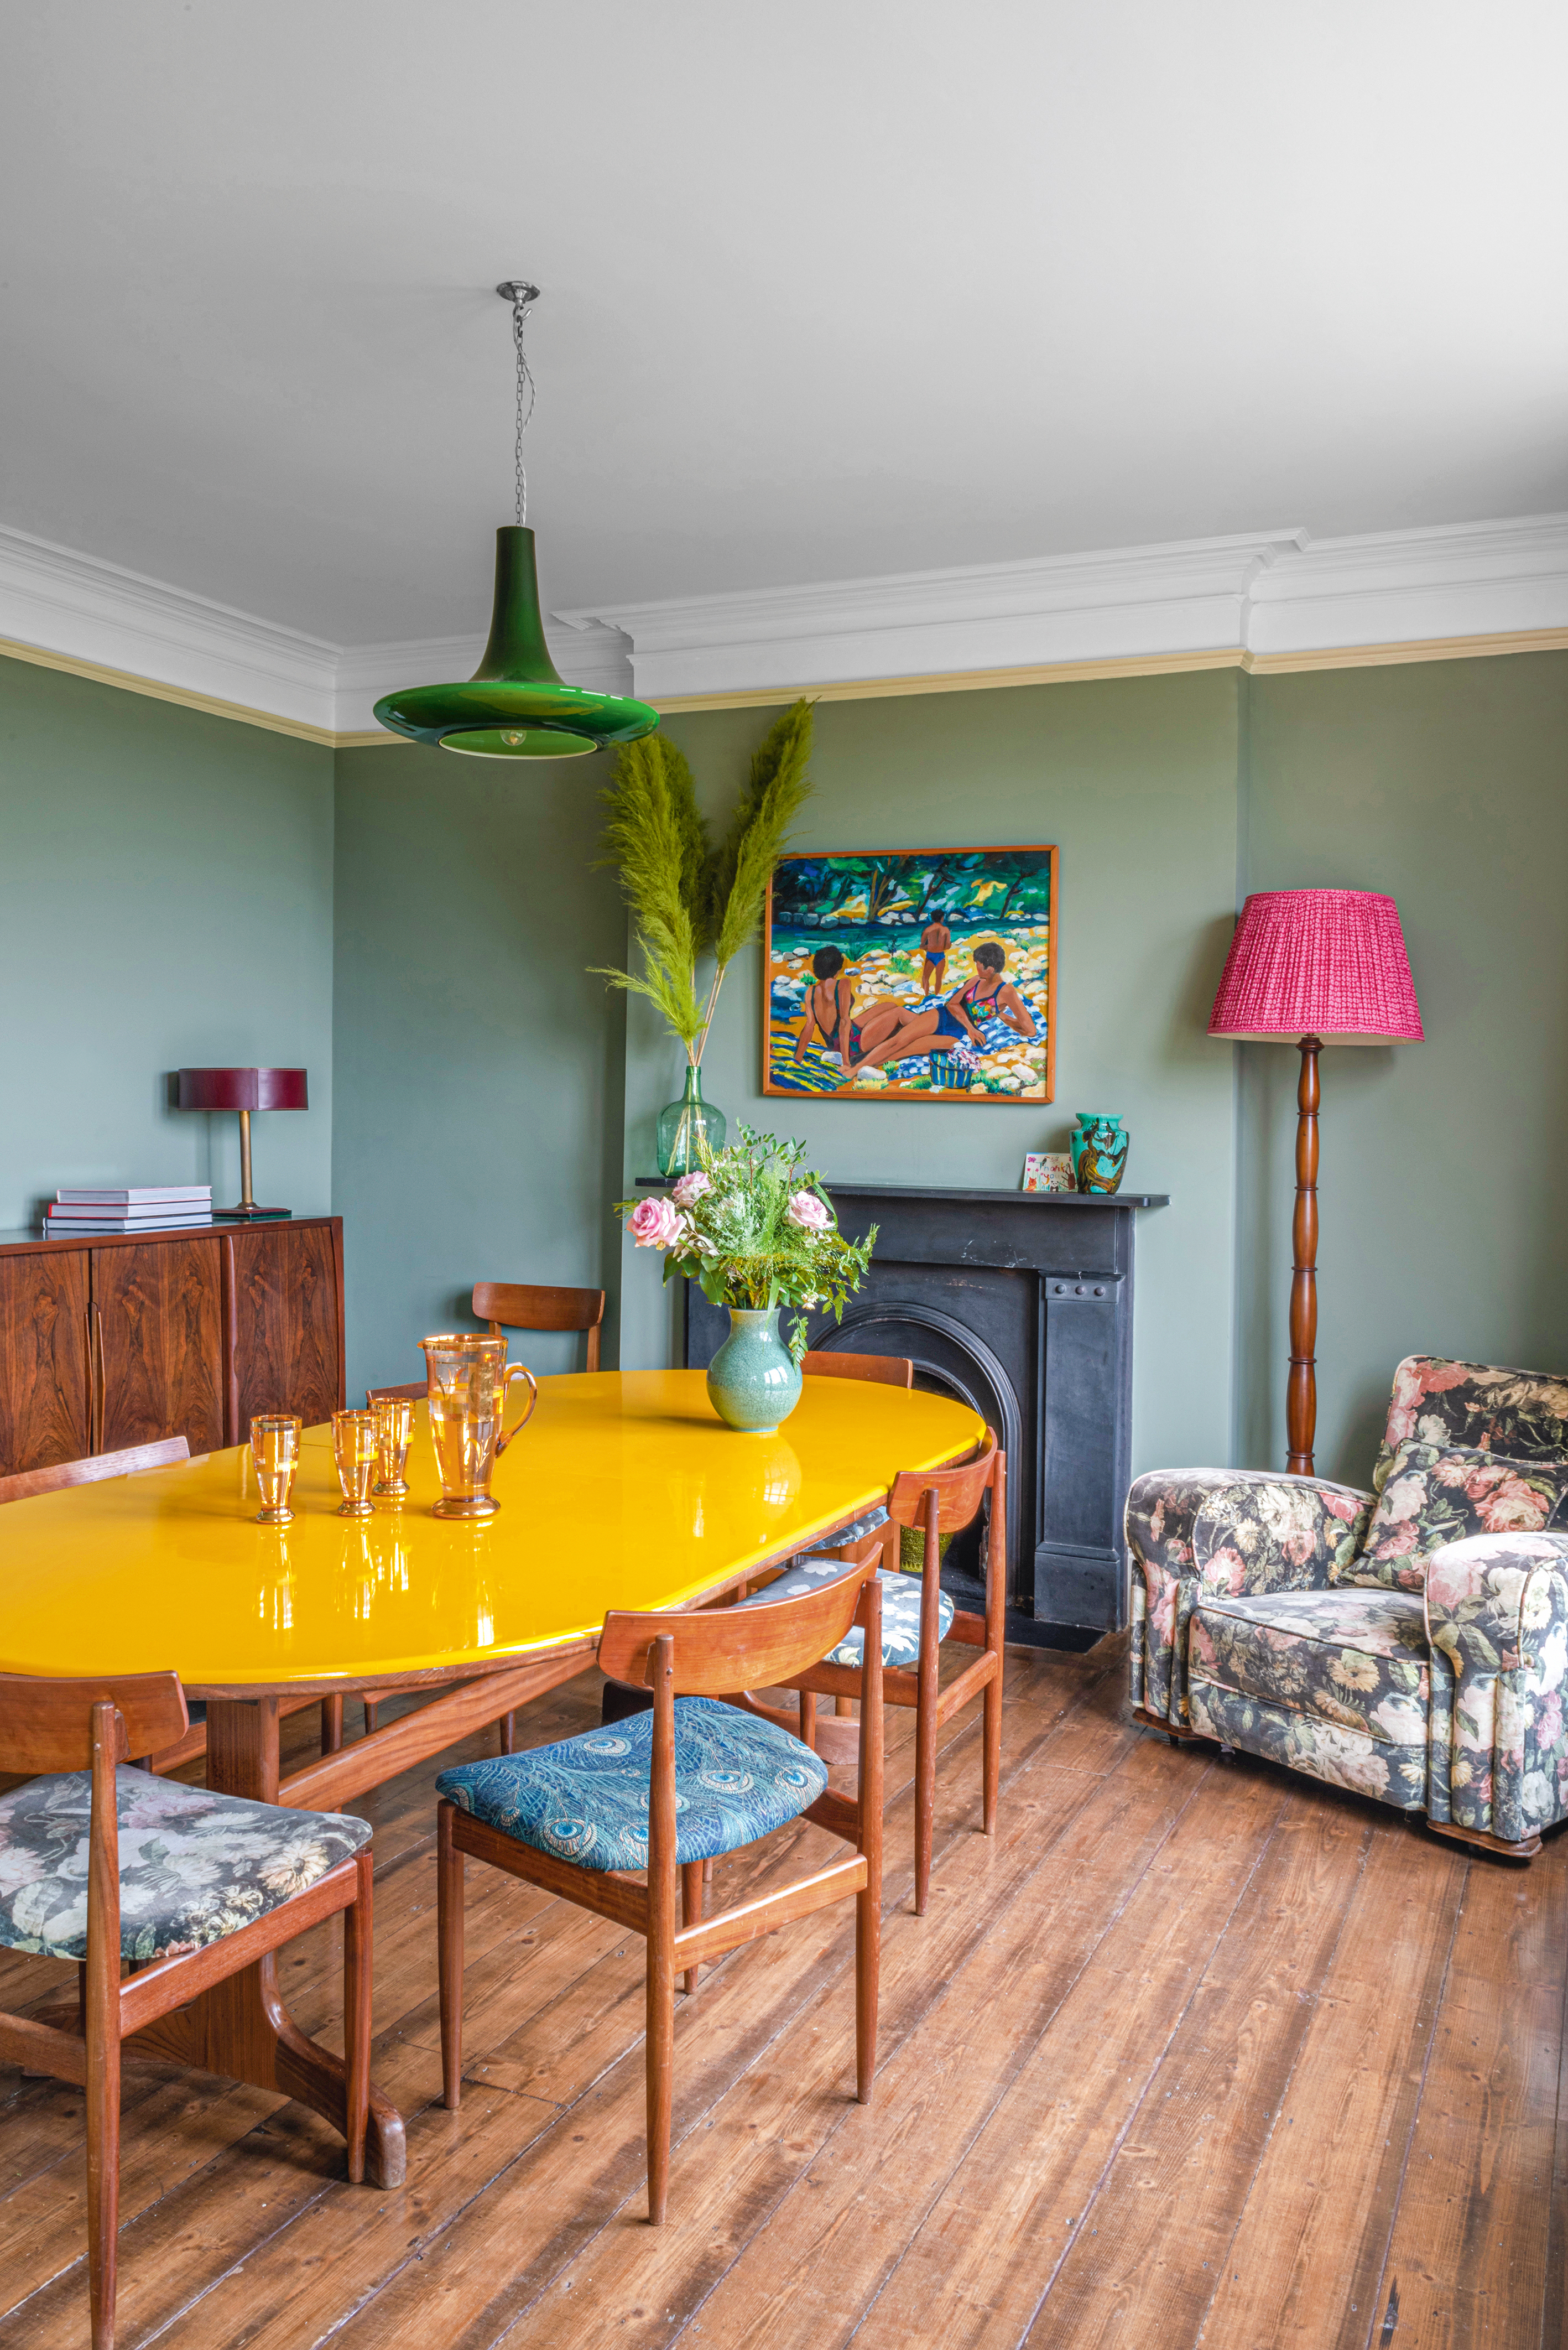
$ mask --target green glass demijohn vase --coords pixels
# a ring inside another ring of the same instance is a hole
[[[778,1336],[777,1308],[753,1309],[731,1306],[731,1333],[716,1352],[707,1371],[707,1393],[719,1417],[736,1432],[772,1434],[796,1407],[802,1391],[802,1374],[787,1344]]]
[[[723,1147],[726,1130],[725,1115],[703,1100],[700,1066],[689,1064],[683,1097],[666,1106],[659,1115],[656,1145],[659,1174],[662,1177],[678,1178],[703,1167],[711,1157]]]

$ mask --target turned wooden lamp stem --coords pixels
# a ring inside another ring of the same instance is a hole
[[[1286,1473],[1313,1475],[1316,1413],[1315,1347],[1317,1322],[1316,1268],[1318,1242],[1317,1180],[1319,1156],[1319,1059],[1322,1039],[1310,1035],[1302,1038],[1295,1157],[1296,1189],[1293,1229],[1293,1276],[1290,1302],[1290,1362],[1286,1402],[1288,1455]]]

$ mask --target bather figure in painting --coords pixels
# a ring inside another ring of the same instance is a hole
[[[921,996],[929,996],[940,992],[952,935],[944,917],[939,912],[922,932],[920,941],[924,955],[921,986]]]
[[[920,1009],[886,1000],[874,1004],[859,1025],[860,1056],[850,1064],[851,1075],[865,1067],[949,1050],[956,1044],[981,1054],[986,1048],[970,1014],[1002,1017],[1023,1038],[1033,1041],[1038,1034],[1034,1019],[1020,993],[1004,978],[1006,949],[998,941],[982,941],[973,948],[974,975],[942,1005]]]
[[[861,1029],[853,1019],[855,980],[839,948],[826,945],[813,955],[814,982],[805,997],[805,1017],[796,1040],[796,1050],[804,1054],[815,1035],[820,1038],[825,1052],[838,1057],[847,1080],[854,1057],[864,1049]]]

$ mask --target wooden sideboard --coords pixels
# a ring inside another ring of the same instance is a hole
[[[290,1410],[309,1424],[324,1420],[345,1401],[342,1220],[303,1217],[257,1224],[222,1224],[189,1231],[45,1240],[27,1233],[0,1234],[0,1476],[182,1433],[195,1454],[245,1440],[254,1412]]]

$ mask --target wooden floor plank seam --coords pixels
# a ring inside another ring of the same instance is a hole
[[[1210,1954],[1161,2043],[1143,2088],[1117,2132],[1082,2211],[1077,2213],[1023,2326],[1016,2337],[1012,2350],[1023,2350],[1037,2323],[1062,2269],[1082,2232],[1139,2115],[1150,2102],[1171,2046],[1203,1983],[1213,1958],[1273,1842],[1288,1808],[1283,1799],[1251,1861],[1212,1945]]]
[[[1244,2217],[1289,2097],[1306,2043],[1304,2037],[1297,2045],[1255,2159],[1249,2183],[1237,2206],[1234,2224],[1226,2243],[1226,2262],[1216,2277],[1195,2333],[1193,2350],[1201,2350],[1210,2316]],[[1357,1868],[1324,1971],[1324,1983],[1331,1978],[1345,1937],[1358,1888],[1364,1880],[1372,1846],[1373,1824],[1368,1821],[1363,1837]],[[1313,1996],[1314,2001],[1322,1995],[1322,1986]]]
[[[1137,1874],[1127,1881],[1100,1931],[1084,1951],[1075,1968],[1035,2031],[1017,2043],[1015,2059],[1008,2080],[975,2120],[958,2148],[948,2169],[935,2184],[919,2213],[902,2215],[909,2221],[908,2239],[911,2241],[961,2168],[971,2145],[1002,2106],[1015,2076],[1047,2033],[1060,2008],[1116,1923],[1192,1803],[1206,1773],[1198,1773],[1191,1792],[1174,1814],[1158,1845],[1152,1847]],[[733,2267],[749,2249],[749,2245],[737,2248],[735,2259],[713,2282],[669,2340],[678,2343],[691,2327],[700,2327],[701,2313]],[[1044,1851],[1038,1863],[1014,1891],[1013,1899],[1021,1897],[1041,1874],[1054,1847],[1094,1797],[1086,1794],[1084,1804],[1064,1822],[1060,1833]],[[921,2013],[920,2023],[938,2007],[958,1991],[962,1968],[954,1968],[941,1985],[936,1997]],[[897,2265],[896,2256],[846,2340],[853,2340],[869,2316]],[[808,2165],[784,2189],[778,2205],[805,2189],[812,2166]],[[826,2135],[813,2161],[818,2160],[848,2116],[847,2111]]]

